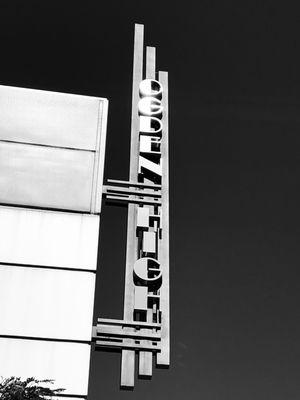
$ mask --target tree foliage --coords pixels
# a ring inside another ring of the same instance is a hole
[[[52,389],[47,386],[43,386],[43,384],[52,384],[55,382],[49,379],[41,380],[36,379],[32,377],[23,380],[19,377],[11,377],[2,379],[0,382],[0,400],[41,400],[48,399],[56,395],[65,390],[61,388],[56,389]]]

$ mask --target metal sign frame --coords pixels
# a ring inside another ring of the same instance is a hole
[[[103,187],[103,194],[106,200],[128,204],[127,242],[123,320],[116,320],[99,318],[93,332],[93,339],[96,343],[96,348],[107,348],[120,349],[122,353],[121,366],[121,387],[126,389],[134,387],[136,353],[138,357],[138,377],[152,377],[153,360],[157,361],[155,366],[168,367],[170,362],[169,279],[169,181],[168,158],[168,72],[156,71],[156,48],[146,46],[146,58],[145,69],[143,64],[144,44],[144,25],[135,24],[133,72],[130,165],[129,181],[108,180],[108,185]]]

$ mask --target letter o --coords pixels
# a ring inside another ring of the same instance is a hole
[[[156,80],[152,79],[146,79],[142,81],[141,81],[139,86],[140,94],[143,97],[154,97],[161,96],[162,92],[163,92],[163,88],[160,82]]]
[[[148,116],[160,115],[163,111],[163,107],[160,100],[154,97],[145,97],[141,99],[140,98],[138,105],[138,109],[140,114]]]

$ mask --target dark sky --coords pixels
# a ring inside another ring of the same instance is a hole
[[[145,24],[146,44],[157,46],[158,68],[169,71],[170,99],[171,301],[172,357],[170,370],[154,370],[152,381],[137,380],[134,392],[119,391],[120,354],[93,352],[91,368],[90,400],[108,399],[179,400],[295,400],[300,398],[300,292],[299,274],[300,254],[300,192],[299,188],[300,168],[300,15],[295,2],[210,0],[200,1],[59,1],[24,1],[2,0],[0,6],[0,39],[1,47],[0,80],[2,84],[106,97],[110,100],[105,178],[128,179],[133,35],[134,22]],[[106,205],[103,210],[95,316],[122,318],[126,209]]]

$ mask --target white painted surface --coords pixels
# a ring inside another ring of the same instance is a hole
[[[5,204],[24,205],[39,207],[56,208],[90,212],[91,206],[95,153],[87,151],[82,151],[14,143],[0,142],[0,202]]]
[[[149,136],[141,136],[140,139],[140,152],[142,152],[151,153],[152,149],[151,148],[151,137]]]
[[[0,140],[10,140],[31,143],[49,145],[63,147],[69,147],[90,150],[95,150],[97,133],[100,126],[103,110],[103,104],[107,103],[106,99],[94,97],[37,90],[5,86],[0,86]]]
[[[0,263],[7,263],[28,264],[46,266],[53,266],[67,268],[75,268],[95,270],[97,261],[97,253],[99,226],[99,216],[95,215],[87,215],[71,213],[33,210],[9,207],[0,207]]]
[[[149,215],[150,211],[149,207],[138,207],[137,210],[137,226],[140,227],[145,228],[149,228]]]
[[[101,203],[107,115],[107,99],[27,89],[0,86],[0,204],[64,209],[95,213],[100,213]],[[15,335],[87,341],[91,339],[95,275],[89,272],[15,266],[19,264],[90,270],[96,270],[99,227],[99,216],[0,206],[0,331],[0,335]],[[77,343],[4,338],[0,339],[0,376],[19,376],[23,378],[33,376],[39,379],[55,379],[55,387],[67,388],[64,394],[83,396],[87,395],[90,354],[90,345]],[[13,265],[1,265],[8,262]]]
[[[0,335],[24,336],[31,337],[91,341],[95,278],[95,274],[91,272],[72,271],[0,265],[0,302],[1,306]]]
[[[148,288],[145,286],[135,286],[134,289],[134,309],[136,310],[140,310],[147,311],[148,309],[148,302],[147,304],[148,298]]]
[[[63,396],[55,396],[50,398],[52,399],[50,400],[86,400],[86,398],[77,397],[73,397],[69,396],[67,398]],[[50,388],[56,388],[56,386],[55,385],[51,385]],[[64,393],[63,391],[62,394]]]
[[[108,101],[102,98],[92,97],[5,86],[0,86],[0,203],[45,208],[61,209],[95,213],[100,213],[101,207],[103,171],[104,165]]]
[[[25,378],[33,376],[39,379],[55,379],[55,387],[66,388],[65,394],[81,395],[83,396],[87,395],[90,354],[90,345],[86,344],[41,341],[12,339],[0,338],[0,375],[5,377],[14,376]]]
[[[156,233],[151,231],[149,232],[143,232],[143,242],[142,247],[144,252],[151,253],[155,253],[156,251]]]

